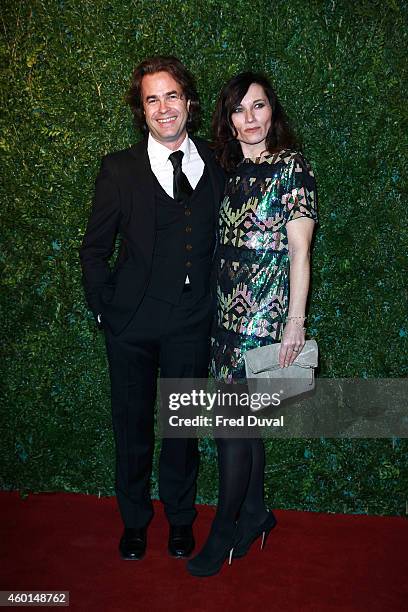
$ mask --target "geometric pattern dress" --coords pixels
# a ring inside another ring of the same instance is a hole
[[[263,158],[259,163],[244,158],[227,180],[225,194],[220,209],[216,258],[217,310],[212,333],[212,348],[211,371],[214,378],[228,383],[245,377],[243,354],[249,349],[281,341],[289,304],[289,263],[286,224],[291,220],[301,217],[308,217],[317,222],[317,197],[315,181],[311,167],[299,152],[286,149]]]

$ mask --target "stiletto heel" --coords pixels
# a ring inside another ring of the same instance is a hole
[[[209,536],[203,548],[198,555],[188,561],[187,565],[187,569],[191,575],[199,577],[205,577],[217,574],[221,569],[227,558],[230,566],[234,557],[234,544],[236,529],[235,522],[231,525],[227,525],[219,526],[216,524],[212,526]]]
[[[233,554],[233,558],[240,558],[246,555],[251,545],[258,537],[262,536],[260,549],[263,550],[270,532],[275,526],[277,522],[273,513],[269,512],[267,519],[260,524],[256,525],[252,516],[248,513],[243,513],[238,522],[237,529],[237,540],[236,538]]]

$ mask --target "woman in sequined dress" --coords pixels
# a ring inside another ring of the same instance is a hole
[[[279,361],[282,368],[292,363],[305,343],[305,312],[310,276],[310,247],[316,219],[316,188],[312,169],[300,152],[281,105],[268,79],[260,74],[240,73],[225,85],[219,97],[213,121],[216,156],[227,174],[225,194],[220,210],[217,256],[217,311],[212,350],[212,374],[220,383],[229,385],[245,378],[244,355],[246,350],[281,341]],[[262,536],[262,543],[276,523],[273,513],[267,510],[264,500],[264,448],[262,439],[225,438],[216,438],[219,468],[219,494],[217,512],[204,548],[187,566],[191,574],[204,576],[217,573],[233,547],[232,557],[243,557],[258,537]]]

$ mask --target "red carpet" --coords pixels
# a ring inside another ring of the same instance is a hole
[[[33,494],[23,501],[17,493],[0,493],[1,543],[0,590],[70,590],[70,610],[127,612],[143,608],[148,612],[157,610],[202,611],[234,609],[288,612],[353,611],[386,612],[408,610],[408,524],[405,518],[322,514],[292,511],[277,511],[278,525],[271,533],[264,551],[259,551],[257,542],[247,557],[234,561],[231,567],[225,565],[219,575],[207,579],[193,578],[186,573],[184,560],[174,560],[167,555],[167,527],[161,505],[156,503],[156,514],[148,533],[148,551],[143,561],[126,562],[119,559],[117,548],[121,525],[115,499],[72,494]],[[206,537],[214,510],[203,505],[194,526],[199,548]]]

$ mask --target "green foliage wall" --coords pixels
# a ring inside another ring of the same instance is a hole
[[[0,143],[2,152],[2,325],[1,486],[5,488],[113,492],[113,453],[110,423],[108,377],[103,338],[96,330],[83,302],[78,255],[101,154],[130,145],[135,140],[130,114],[123,101],[133,67],[146,56],[157,53],[175,53],[196,74],[203,105],[202,135],[208,134],[212,108],[223,81],[244,68],[264,70],[271,76],[280,96],[302,139],[318,180],[320,201],[320,223],[314,246],[310,330],[321,346],[321,375],[349,377],[406,377],[408,332],[406,266],[407,230],[407,165],[402,162],[407,143],[406,89],[407,3],[396,0],[282,0],[278,1],[152,0],[38,0],[19,2],[2,2],[2,87],[3,129]],[[407,443],[403,440],[321,440],[282,440],[268,443],[267,494],[271,506],[350,512],[404,513],[407,488]],[[203,440],[199,500],[215,502],[216,464],[213,444]]]

